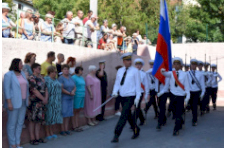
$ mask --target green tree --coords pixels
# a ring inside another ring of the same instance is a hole
[[[189,40],[190,41],[195,42],[199,41],[202,42],[206,41],[215,42],[223,42],[224,40],[224,0],[211,1],[205,0],[198,0],[196,1],[200,4],[199,5],[189,6],[187,13],[188,13],[190,18],[188,19],[187,20],[187,25],[186,30],[184,34]]]

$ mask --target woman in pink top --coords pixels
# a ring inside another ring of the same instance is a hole
[[[21,71],[23,67],[21,59],[14,58],[12,62],[8,72],[4,75],[4,80],[3,84],[4,88],[4,95],[6,100],[3,107],[7,108],[8,119],[7,124],[7,132],[9,143],[11,148],[21,148],[20,145],[20,138],[22,131],[22,127],[24,122],[26,110],[26,108],[28,105],[29,90],[28,86],[28,82],[26,78],[25,73]]]
[[[86,118],[87,116],[88,121],[88,125],[92,126],[98,124],[98,123],[99,122],[95,121],[95,117],[101,112],[101,108],[100,108],[96,111],[92,111],[95,109],[99,106],[101,105],[101,85],[99,80],[96,76],[96,66],[90,64],[89,69],[90,72],[85,79],[86,85],[85,100],[84,111]]]

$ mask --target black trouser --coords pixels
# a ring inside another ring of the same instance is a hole
[[[118,96],[121,101],[122,107],[122,112],[118,122],[115,128],[115,136],[118,138],[120,136],[123,129],[127,121],[128,120],[130,124],[130,125],[134,132],[135,132],[135,126],[137,126],[135,122],[135,118],[132,116],[131,109],[132,105],[133,107],[135,96],[125,97]]]
[[[211,91],[211,95],[213,104],[216,104],[217,95],[218,89],[218,87],[214,88],[212,88]]]
[[[138,107],[136,109],[136,121],[139,117],[141,123],[144,123],[145,119],[143,115],[143,113],[141,109],[141,104],[143,96],[143,92],[139,101]]]
[[[148,103],[147,102],[146,107],[145,111],[146,109],[146,113],[152,104],[153,104],[154,109],[156,117],[158,114],[158,110],[156,102],[156,91],[154,90],[150,90],[150,99]]]
[[[200,98],[201,91],[192,92],[191,90],[190,95],[190,101],[192,112],[192,117],[193,115],[192,122],[197,122],[198,108],[198,106]]]
[[[168,112],[172,112],[173,114],[174,117],[175,115],[175,109],[174,111],[175,105],[174,103],[175,99],[174,101],[174,96],[170,91],[169,95],[169,99],[170,101],[168,108]]]
[[[174,102],[173,101],[174,106],[175,116],[175,125],[174,130],[177,131],[181,129],[182,127],[182,123],[183,125],[184,119],[183,120],[182,115],[184,111],[184,102],[185,96],[179,96],[173,95],[171,92],[171,98],[173,98]]]
[[[209,106],[211,91],[211,87],[207,87],[206,90],[204,97],[202,101],[202,105],[203,111],[207,111],[205,110],[209,111]]]
[[[115,111],[116,111],[120,109],[120,105],[121,101],[119,97],[116,97],[115,104]]]
[[[161,125],[166,123],[166,118],[165,114],[166,110],[166,103],[168,95],[168,93],[164,93],[163,95],[159,97],[159,109],[160,111],[159,112],[158,123],[161,127]]]

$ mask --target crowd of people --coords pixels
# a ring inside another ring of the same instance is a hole
[[[55,58],[55,52],[52,51],[47,54],[47,60],[40,64],[36,62],[36,53],[27,53],[24,60],[24,65],[22,60],[18,58],[13,59],[8,72],[4,76],[4,80],[3,84],[4,90],[4,108],[7,108],[8,117],[7,126],[8,139],[11,147],[20,147],[20,138],[24,121],[26,115],[29,122],[30,144],[35,145],[42,143],[46,143],[47,141],[57,137],[53,130],[53,125],[58,124],[62,125],[60,134],[64,136],[73,134],[69,128],[72,122],[72,131],[79,132],[83,131],[80,124],[79,120],[80,111],[83,110],[89,126],[97,125],[99,121],[105,120],[104,118],[105,106],[95,111],[93,111],[105,101],[107,96],[107,75],[105,71],[105,60],[99,61],[99,70],[96,66],[92,65],[84,69],[82,65],[76,66],[76,57],[68,57],[65,64],[61,64],[65,61],[64,56],[61,52],[57,56],[58,61],[54,64]],[[40,138],[40,127],[44,124],[46,138]],[[88,70],[89,72],[85,79],[83,77],[83,70]]]
[[[47,42],[54,42],[67,44],[74,45],[84,46],[89,48],[93,48],[93,44],[97,44],[97,48],[102,50],[123,52],[131,52],[136,53],[139,44],[145,44],[150,45],[151,43],[145,34],[143,37],[139,34],[139,30],[132,34],[132,36],[127,36],[126,31],[126,27],[122,26],[118,29],[116,23],[112,24],[111,29],[108,25],[108,21],[104,19],[102,27],[97,22],[98,17],[92,13],[94,12],[89,9],[87,16],[83,19],[84,16],[83,11],[79,10],[77,11],[77,15],[75,18],[73,12],[69,11],[65,14],[65,18],[58,23],[54,25],[53,18],[56,20],[54,11],[50,11],[45,15],[44,20],[40,18],[40,14],[38,12],[34,12],[30,9],[26,10],[26,12],[21,12],[18,20],[14,23],[8,16],[9,11],[10,9],[7,3],[2,3],[2,38],[20,38],[26,40],[31,40]],[[92,39],[92,35],[95,31],[97,35],[97,43],[93,43]],[[14,35],[12,32],[12,27],[17,27],[18,24],[18,35],[16,28]]]

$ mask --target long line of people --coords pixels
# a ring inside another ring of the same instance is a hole
[[[10,9],[7,3],[3,3],[2,6],[2,30],[3,32],[2,37],[5,38],[11,38],[9,37],[20,38],[26,40],[31,40],[47,42],[51,42],[64,43],[66,44],[84,46],[89,48],[93,48],[93,44],[97,44],[97,48],[102,50],[124,52],[130,52],[137,53],[138,45],[141,44],[145,44],[150,45],[151,43],[145,34],[143,40],[138,29],[131,37],[126,34],[126,26],[121,26],[117,31],[117,25],[113,22],[111,30],[108,25],[108,20],[103,20],[103,25],[100,26],[97,22],[98,17],[92,13],[94,12],[89,9],[87,16],[83,19],[84,15],[82,10],[77,10],[77,15],[75,18],[72,11],[68,11],[65,15],[64,19],[60,21],[55,18],[55,11],[50,11],[44,16],[44,20],[40,18],[39,12],[34,12],[30,9],[20,13],[20,18],[14,23],[8,16],[9,11]],[[92,35],[95,31],[97,35],[97,41],[92,41]],[[12,27],[16,27],[18,24],[18,35],[16,29],[14,35],[12,32]],[[57,20],[58,24],[54,24],[53,19]]]
[[[91,126],[97,125],[99,121],[103,121],[104,117],[105,107],[94,112],[93,111],[96,107],[100,106],[102,102],[106,100],[107,78],[106,72],[104,70],[105,61],[99,61],[99,70],[95,65],[90,65],[88,69],[89,73],[84,80],[83,75],[82,77],[84,69],[82,65],[76,66],[76,59],[72,57],[68,57],[67,64],[62,64],[64,61],[64,56],[61,52],[57,56],[58,60],[56,64],[54,64],[55,59],[55,52],[52,51],[47,54],[47,60],[41,64],[35,62],[36,60],[36,53],[27,53],[25,57],[24,66],[21,59],[16,58],[12,60],[9,70],[4,76],[4,80],[3,84],[4,88],[4,106],[7,110],[8,117],[7,126],[7,133],[10,147],[15,148],[21,147],[20,144],[20,138],[24,121],[26,115],[29,122],[30,144],[35,145],[46,142],[57,137],[53,129],[53,125],[58,124],[62,125],[60,134],[64,136],[72,134],[70,128],[70,121],[72,121],[72,131],[79,132],[83,131],[79,122],[79,114],[82,109],[84,109],[84,114],[88,121],[88,125]],[[45,132],[46,138],[40,138],[40,131],[41,125],[45,125]]]

